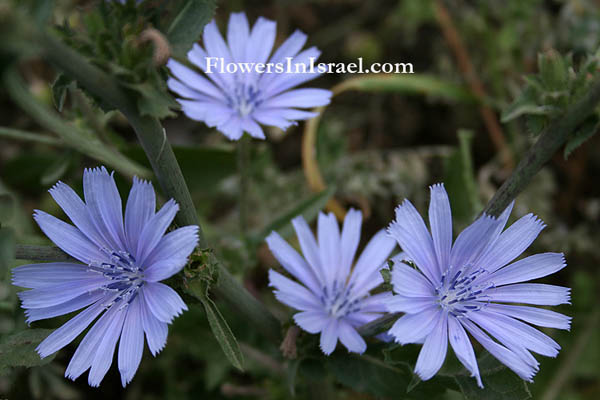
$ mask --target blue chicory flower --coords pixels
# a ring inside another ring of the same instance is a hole
[[[300,216],[292,220],[304,258],[275,232],[268,235],[267,242],[270,250],[286,271],[301,283],[298,283],[273,270],[269,270],[269,281],[278,300],[300,312],[295,314],[293,318],[298,326],[309,333],[320,333],[320,347],[324,354],[329,355],[334,351],[338,340],[351,352],[362,353],[366,350],[366,343],[358,333],[356,328],[377,318],[385,311],[385,299],[391,296],[391,292],[369,295],[371,290],[382,283],[383,279],[379,271],[385,261],[395,246],[394,240],[388,236],[384,230],[377,233],[368,243],[354,265],[354,259],[360,240],[362,217],[361,211],[351,210],[346,214],[341,234],[334,215],[320,213],[318,220],[318,244],[305,220]]]
[[[188,53],[188,60],[205,73],[207,78],[171,58],[167,65],[173,76],[167,82],[170,89],[183,98],[177,100],[181,105],[183,111],[189,118],[206,123],[210,127],[215,127],[231,140],[239,140],[245,131],[255,138],[264,139],[264,133],[259,124],[278,127],[284,130],[297,121],[312,118],[318,114],[298,109],[327,105],[330,101],[331,91],[313,88],[291,89],[320,75],[318,71],[309,70],[311,59],[316,60],[320,54],[318,48],[312,47],[300,52],[308,36],[297,30],[269,57],[274,46],[276,35],[276,22],[260,17],[251,29],[244,13],[231,13],[228,26],[227,43],[222,37],[214,20],[204,27],[203,39],[205,50],[196,43]],[[276,67],[259,74],[254,66],[267,63],[280,64],[283,69],[278,72]],[[246,63],[251,70],[238,68],[237,72],[227,72],[227,64]],[[307,65],[307,72],[294,73],[300,64]],[[288,62],[293,66],[292,71],[287,71]]]
[[[170,322],[188,308],[178,294],[168,286],[159,282],[182,270],[198,241],[198,226],[186,226],[164,234],[178,211],[177,203],[171,199],[156,213],[155,193],[151,183],[134,178],[123,218],[121,199],[113,178],[104,167],[85,170],[83,181],[85,202],[67,185],[59,181],[49,192],[75,226],[64,222],[40,210],[35,210],[34,218],[44,233],[59,247],[68,254],[83,263],[59,262],[18,266],[12,270],[14,285],[31,289],[19,293],[28,323],[69,313],[87,307],[47,337],[36,349],[43,359],[69,344],[93,322],[98,319],[82,340],[68,366],[65,375],[74,380],[90,368],[88,381],[91,386],[98,386],[111,366],[116,344],[119,339],[118,364],[123,386],[131,381],[141,361],[145,334],[151,354],[155,355],[165,347]]]
[[[422,380],[431,379],[444,363],[449,340],[456,356],[477,380],[479,386],[483,388],[476,358],[467,332],[491,354],[525,380],[531,381],[540,366],[530,351],[554,358],[561,348],[555,341],[529,324],[568,330],[570,326],[570,317],[546,309],[505,303],[515,303],[537,305],[558,305],[570,302],[570,288],[534,283],[520,283],[549,275],[566,267],[563,253],[541,253],[512,262],[527,249],[545,226],[534,214],[525,215],[503,231],[512,208],[512,203],[497,219],[485,214],[468,227],[452,242],[452,220],[449,199],[442,184],[431,186],[431,198],[429,210],[430,233],[414,206],[407,200],[396,209],[396,219],[387,230],[405,252],[405,259],[417,267],[416,269],[399,260],[393,264],[392,285],[396,294],[388,302],[389,311],[405,313],[388,332],[399,344],[424,343],[414,369]]]

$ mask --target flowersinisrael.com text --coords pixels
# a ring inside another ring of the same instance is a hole
[[[315,57],[310,57],[308,62],[304,63],[294,63],[293,57],[286,57],[285,62],[272,63],[240,62],[225,62],[224,58],[216,57],[206,57],[206,73],[256,73],[260,74],[267,73],[295,73],[302,74],[306,73],[351,74],[386,73],[403,74],[413,74],[414,72],[412,63],[372,63],[369,67],[365,67],[362,58],[358,58],[356,63],[317,63]]]

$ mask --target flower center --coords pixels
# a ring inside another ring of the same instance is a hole
[[[323,287],[322,295],[320,299],[326,311],[332,316],[336,318],[340,318],[352,313],[360,311],[360,299],[352,297],[352,285],[348,285],[334,281],[333,288],[328,288],[327,286]]]
[[[472,271],[470,266],[466,266],[454,273],[449,280],[445,273],[442,275],[441,284],[436,290],[438,297],[438,302],[442,308],[446,310],[452,315],[456,317],[461,317],[469,312],[476,311],[486,306],[489,298],[485,293],[488,289],[494,287],[493,283],[478,284],[473,282],[479,277],[488,272],[483,269]],[[452,271],[451,267],[448,271]]]
[[[110,258],[110,262],[91,262],[88,267],[89,271],[99,273],[111,280],[101,288],[107,292],[112,292],[111,300],[103,306],[108,308],[117,303],[121,303],[120,309],[126,308],[135,298],[144,282],[144,278],[143,271],[136,264],[135,258],[127,252],[123,251],[107,251]]]
[[[237,110],[240,116],[244,117],[250,114],[262,101],[260,98],[261,91],[254,86],[256,85],[237,82],[233,91],[233,93],[227,96],[228,104],[231,108]]]

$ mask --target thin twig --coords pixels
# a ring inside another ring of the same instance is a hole
[[[437,0],[434,4],[435,15],[444,36],[448,44],[456,57],[459,68],[464,78],[467,82],[471,90],[474,94],[481,102],[479,110],[484,123],[494,145],[499,152],[505,167],[513,169],[514,163],[513,158],[504,136],[502,129],[494,112],[485,102],[488,97],[484,87],[476,72],[471,60],[468,52],[454,24],[451,16],[441,0]]]
[[[4,137],[17,140],[37,142],[38,143],[62,147],[66,145],[63,140],[45,135],[4,127],[0,127],[0,137]]]
[[[59,247],[32,245],[17,244],[15,248],[15,259],[38,261],[61,261],[78,262],[78,261],[62,251]]]

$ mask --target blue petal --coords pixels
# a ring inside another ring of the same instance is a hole
[[[25,291],[19,292],[18,295],[22,302],[22,308],[44,308],[61,304],[77,297],[85,293],[90,292],[101,287],[110,281],[101,275],[97,274],[90,274],[90,277],[76,280],[33,289]]]
[[[436,323],[432,330],[427,337],[421,350],[418,357],[415,368],[415,373],[423,380],[427,380],[433,377],[439,370],[444,362],[446,356],[448,343],[448,322],[447,324],[448,315],[445,311],[438,314]]]
[[[242,129],[246,132],[247,132],[253,137],[259,139],[265,139],[265,136],[263,131],[259,124],[257,123],[251,118],[247,116],[242,122]]]
[[[408,297],[427,297],[434,296],[435,292],[434,286],[418,271],[402,262],[394,263],[391,274],[391,284],[392,282],[394,292],[400,295]]]
[[[134,177],[132,187],[127,201],[125,213],[125,230],[129,251],[131,252],[137,249],[137,243],[145,225],[154,214],[156,207],[155,192],[151,183]]]
[[[144,295],[145,304],[152,313],[160,322],[171,323],[173,319],[184,311],[188,310],[187,306],[176,292],[168,286],[157,282],[147,282],[140,290]]]
[[[316,296],[303,286],[287,278],[273,270],[269,270],[269,285],[278,289],[274,292],[277,299],[281,302],[289,306],[299,310],[323,311],[323,305]]]
[[[339,281],[346,280],[350,272],[355,255],[360,241],[362,220],[362,213],[354,209],[350,209],[345,216],[340,242],[341,247],[340,252],[341,259],[337,278]]]
[[[549,305],[570,304],[570,288],[552,285],[531,283],[529,284],[514,284],[490,289],[486,292],[486,296],[492,301],[514,303],[521,303],[537,305]]]
[[[428,335],[429,335],[438,320],[441,310],[435,305],[416,314],[407,314],[398,319],[391,328],[388,333],[394,337],[396,342],[402,344],[413,343],[417,343]]]
[[[266,239],[269,248],[272,253],[279,262],[287,271],[301,282],[315,294],[321,294],[322,288],[312,269],[300,255],[284,240],[276,232],[272,232]]]
[[[295,108],[310,108],[322,106],[329,104],[332,94],[329,90],[314,88],[303,88],[289,91],[283,93],[270,98],[261,103],[261,107],[268,108],[286,108],[290,107]]]
[[[198,243],[198,226],[193,225],[179,228],[165,235],[156,247],[148,257],[146,262],[149,267],[144,270],[144,275],[147,281],[154,282],[163,280],[170,277],[181,270],[186,264],[190,255]]]
[[[340,275],[338,271],[341,261],[341,251],[340,234],[337,221],[333,213],[325,214],[321,212],[318,218],[318,239],[321,264],[324,269],[323,272],[328,286],[332,287],[336,278]]]
[[[307,261],[309,266],[313,272],[319,283],[318,287],[323,287],[326,281],[325,280],[324,269],[321,263],[319,251],[319,246],[318,246],[314,236],[308,225],[302,216],[298,216],[291,220],[294,228],[303,254]]]
[[[125,310],[118,309],[115,316],[113,317],[104,334],[102,339],[97,348],[95,354],[88,377],[88,384],[93,387],[98,387],[111,366],[114,354],[116,344],[121,334],[126,314]]]
[[[358,333],[355,328],[343,320],[338,320],[338,334],[340,342],[347,348],[349,352],[361,354],[365,352],[367,347],[366,343],[362,337]]]
[[[110,245],[111,250],[120,250],[127,251],[124,230],[121,198],[112,175],[103,167],[92,169],[84,169],[83,183],[85,200],[93,222],[99,232]]]
[[[314,334],[322,331],[325,327],[330,319],[329,315],[322,311],[302,311],[304,312],[296,313],[293,317],[294,320],[299,327],[308,332]]]
[[[449,261],[452,244],[452,218],[450,204],[448,196],[444,188],[443,184],[437,184],[430,187],[431,195],[429,210],[429,218],[433,242],[439,267],[440,274],[446,271]]]
[[[208,56],[222,59],[225,64],[228,64],[232,62],[231,54],[228,47],[220,33],[214,19],[204,27],[203,42]],[[233,87],[234,83],[234,75],[225,73],[223,74],[218,74],[219,78],[229,87]]]
[[[539,326],[561,329],[570,330],[571,317],[549,310],[533,307],[490,303],[487,307],[488,310],[522,320],[529,323]]]
[[[238,13],[231,13],[228,24],[227,41],[232,57],[235,62],[242,62],[246,61],[246,50],[249,36],[250,36],[249,24],[247,19],[245,13],[242,12]]]
[[[421,312],[426,309],[431,307],[437,303],[437,297],[432,296],[424,297],[407,297],[400,295],[394,295],[388,299],[386,303],[387,311],[395,313],[396,312],[402,312],[410,314],[415,314]]]
[[[140,292],[140,308],[142,319],[142,323],[149,349],[153,356],[156,356],[164,347],[167,341],[168,329],[168,324],[160,321],[152,314],[144,300],[144,294]]]
[[[475,354],[471,343],[463,327],[454,317],[450,316],[448,319],[448,330],[449,340],[456,356],[465,367],[476,379],[479,387],[483,389],[483,385],[481,379]]]
[[[474,324],[466,319],[462,319],[461,323],[484,348],[501,362],[513,371],[523,379],[530,382],[537,371],[537,367],[528,364],[517,355],[510,350],[492,340]]]
[[[388,257],[396,246],[394,239],[389,236],[383,229],[375,234],[367,244],[365,248],[362,252],[355,265],[349,282],[353,287],[353,295],[358,296],[363,295],[376,286],[381,282],[381,276],[379,271]],[[378,280],[373,280],[374,276],[379,276]]]
[[[80,231],[76,228],[40,210],[35,210],[34,218],[46,236],[59,247],[69,255],[89,265],[93,261],[103,261],[107,259],[106,255],[100,251],[98,245],[93,243]]]
[[[161,240],[167,229],[170,225],[179,209],[179,205],[172,199],[163,205],[161,209],[148,220],[141,233],[137,246],[136,256],[135,257],[139,265],[144,265],[145,260],[155,248]]]
[[[51,286],[68,281],[76,281],[93,277],[98,277],[99,275],[89,271],[87,266],[82,264],[69,263],[65,262],[59,262],[55,263],[31,264],[19,266],[11,270],[12,276],[12,282],[14,285],[26,288],[41,288]]]
[[[242,124],[242,120],[239,115],[235,114],[230,117],[230,119],[221,124],[217,125],[217,129],[221,132],[228,138],[231,140],[238,140],[242,137],[243,133]]]
[[[389,225],[388,232],[397,241],[401,248],[431,282],[439,282],[441,276],[437,264],[437,260],[432,238],[423,220],[413,205],[407,199],[403,203],[396,208],[396,220]]]
[[[95,320],[100,313],[105,309],[102,301],[98,301],[68,321],[49,335],[36,349],[42,359],[52,354],[61,349],[70,343],[84,330],[88,327],[91,322]]]
[[[118,366],[121,376],[122,384],[124,388],[133,379],[142,358],[144,343],[144,333],[142,321],[141,298],[139,295],[131,302],[127,308],[127,312],[119,345],[118,358]]]
[[[518,220],[502,233],[494,244],[478,263],[479,266],[491,272],[495,271],[513,260],[526,250],[545,227],[544,223],[531,213]]]
[[[107,295],[100,289],[95,291],[85,293],[77,297],[57,305],[48,307],[26,309],[25,314],[27,317],[27,323],[29,324],[35,321],[54,317],[67,314],[80,309],[96,302]]]
[[[255,23],[248,39],[247,55],[248,61],[259,63],[264,63],[267,61],[268,57],[272,50],[275,41],[276,31],[276,22],[260,17],[259,17]]]
[[[338,337],[338,319],[331,318],[321,333],[320,338],[320,347],[325,355],[330,355],[335,349],[337,343]]]
[[[544,253],[531,256],[515,262],[505,267],[498,270],[484,279],[487,281],[492,282],[497,286],[527,281],[543,277],[554,273],[560,270],[566,266],[566,262],[563,253]]]
[[[167,64],[170,71],[177,79],[183,85],[202,95],[215,102],[225,104],[227,100],[222,90],[216,86],[203,76],[173,59],[170,59]],[[177,92],[184,97],[195,99],[198,97],[193,93],[189,93],[182,88],[175,82],[171,82],[170,89]],[[198,99],[207,100],[201,97]]]

